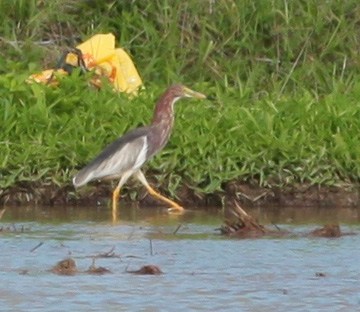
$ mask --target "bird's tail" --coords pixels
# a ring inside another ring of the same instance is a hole
[[[75,187],[76,188],[80,187],[86,184],[90,181],[91,181],[93,177],[93,173],[88,171],[87,168],[88,167],[85,167],[77,173],[77,174],[73,179],[73,184]]]

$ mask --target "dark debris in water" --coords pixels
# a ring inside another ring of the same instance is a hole
[[[34,252],[34,251],[43,245],[43,242],[38,243],[35,247],[33,247],[30,251],[30,252]]]
[[[236,218],[233,220],[225,220],[223,225],[219,229],[222,235],[226,235],[231,237],[242,238],[259,238],[265,236],[283,236],[291,234],[290,232],[286,231],[282,231],[279,227],[275,225],[277,229],[276,231],[267,229],[266,227],[258,223],[256,219],[246,213],[246,212],[235,200],[235,204],[229,209],[230,213]],[[331,238],[336,238],[341,237],[345,235],[356,235],[356,233],[343,233],[340,228],[338,224],[332,225],[325,225],[321,228],[316,229],[309,233],[300,236],[320,237]]]
[[[87,271],[84,272],[86,273],[96,275],[101,275],[105,274],[112,273],[111,271],[105,268],[100,266],[101,267],[97,267],[93,265],[91,265]]]
[[[163,273],[159,267],[154,265],[147,265],[145,266],[144,266],[138,270],[132,271],[127,271],[127,273],[129,273],[141,275],[158,275],[163,274]]]
[[[220,230],[221,234],[239,238],[257,238],[262,237],[268,235],[281,235],[288,234],[288,232],[277,230],[276,231],[270,230],[265,227],[257,222],[257,220],[248,214],[247,214],[245,210],[241,208],[239,204],[236,201],[235,204],[230,210],[232,214],[235,218],[235,220],[225,220],[223,225],[217,230]]]
[[[311,236],[318,237],[339,237],[343,236],[339,225],[338,224],[336,225],[326,225],[319,229],[316,229],[308,234]]]
[[[26,227],[22,225],[20,225],[10,224],[12,225],[0,226],[0,233],[3,232],[7,233],[8,232],[14,232],[21,233],[30,231],[30,228]]]
[[[343,236],[344,235],[341,230],[339,225],[326,225],[321,228],[313,230],[313,231],[308,234],[309,236],[318,237],[334,238]]]
[[[98,255],[93,256],[93,258],[120,258],[120,255],[118,255],[114,252],[115,248],[115,246],[113,246],[109,251],[102,253],[96,254]]]
[[[74,275],[79,273],[83,273],[95,275],[101,275],[111,273],[113,273],[108,269],[100,266],[100,267],[95,266],[95,259],[94,257],[93,262],[89,269],[85,271],[79,271],[77,268],[75,261],[71,258],[67,258],[65,259],[60,261],[53,267],[51,271],[56,274],[59,275]]]
[[[350,232],[343,232],[338,224],[334,224],[336,225],[325,225],[322,227],[314,230],[308,234],[307,235],[307,236],[314,237],[335,238],[338,238],[344,236],[355,235],[358,233]]]
[[[52,272],[59,275],[73,275],[77,273],[77,270],[75,261],[71,258],[67,258],[63,260],[58,262],[52,269]]]
[[[93,262],[92,264],[87,271],[84,272],[86,273],[96,275],[102,275],[110,273],[112,273],[111,271],[105,268],[100,266],[100,267],[95,266],[95,258],[93,258]]]

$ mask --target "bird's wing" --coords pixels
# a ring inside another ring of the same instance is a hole
[[[141,127],[129,132],[117,140],[110,144],[91,162],[87,166],[80,170],[73,180],[74,185],[77,187],[81,186],[92,180],[105,178],[115,176],[113,177],[120,176],[126,171],[132,169],[138,169],[144,164],[147,159],[147,127]]]

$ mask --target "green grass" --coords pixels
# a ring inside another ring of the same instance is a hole
[[[218,97],[217,103],[192,100],[184,100],[176,104],[176,123],[173,135],[165,150],[147,165],[148,176],[173,194],[183,185],[191,187],[200,195],[221,190],[225,183],[235,180],[270,186],[292,185],[299,182],[326,185],[340,185],[358,182],[360,170],[360,110],[358,102],[360,95],[360,75],[359,40],[360,6],[357,0],[341,1],[229,1],[94,1],[56,0],[52,1],[22,0],[0,0],[0,137],[0,196],[12,187],[36,182],[63,187],[70,184],[72,176],[107,144],[126,131],[150,121],[156,99],[172,82],[181,82],[194,89]],[[114,32],[120,45],[132,55],[146,86],[138,98],[130,100],[124,95],[114,94],[110,87],[97,91],[89,88],[84,78],[76,74],[62,80],[58,88],[24,84],[27,76],[46,67],[54,66],[63,49],[100,32]]]

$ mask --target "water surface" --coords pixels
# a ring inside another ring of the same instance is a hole
[[[116,223],[111,222],[111,213],[107,208],[91,207],[12,207],[7,209],[0,224],[3,230],[0,234],[0,311],[323,311],[360,311],[360,266],[359,235],[352,235],[334,239],[312,238],[303,235],[327,223],[339,223],[343,232],[360,232],[359,210],[353,209],[339,210],[311,209],[257,209],[248,211],[268,227],[273,223],[296,234],[284,238],[234,239],[220,236],[216,230],[223,222],[222,213],[198,212],[189,212],[181,216],[170,216],[157,209],[140,209],[123,207]],[[80,273],[72,276],[60,276],[51,272],[51,268],[59,261],[68,257],[74,258]],[[149,264],[158,266],[165,274],[159,275],[134,275],[127,272]],[[92,263],[94,258],[96,266],[108,268],[112,273],[103,275],[91,275],[84,273]],[[96,257],[111,252],[113,257]]]

